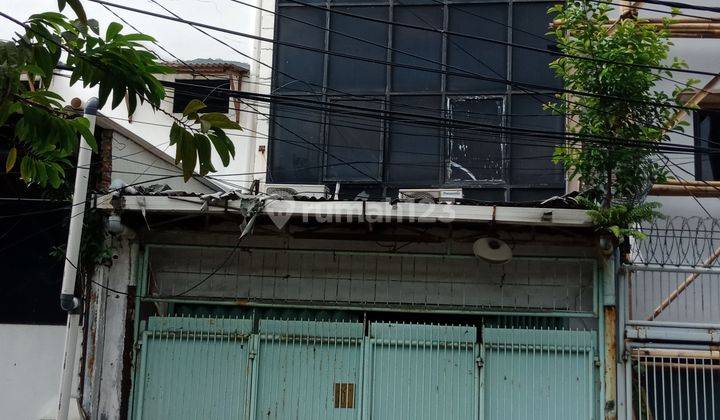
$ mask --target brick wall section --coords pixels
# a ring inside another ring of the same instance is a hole
[[[100,161],[99,166],[99,172],[97,190],[108,190],[111,184],[112,166],[112,145],[114,132],[110,130],[102,130],[99,141],[99,157]]]

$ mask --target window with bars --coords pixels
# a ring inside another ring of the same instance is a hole
[[[280,1],[276,8],[274,64],[273,93],[289,98],[272,108],[268,176],[269,182],[370,183],[392,187],[439,187],[451,185],[490,191],[499,200],[519,201],[545,198],[565,191],[562,170],[550,160],[555,146],[562,142],[563,118],[543,109],[543,104],[553,100],[553,90],[562,84],[547,67],[554,55],[516,47],[513,43],[539,49],[554,49],[554,41],[546,33],[552,16],[545,14],[552,2],[528,0],[482,1],[413,0],[379,1],[344,0],[301,4]],[[313,102],[292,102],[293,98],[309,99]],[[550,133],[545,136],[533,136],[538,130]],[[393,25],[386,22],[396,22],[410,26]]]

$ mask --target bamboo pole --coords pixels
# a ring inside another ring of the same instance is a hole
[[[688,358],[711,359],[720,359],[720,351],[716,350],[679,350],[675,349],[671,350],[667,349],[645,348],[638,348],[632,351],[633,357],[646,356],[673,358]]]
[[[693,185],[673,185],[657,184],[652,187],[649,195],[656,196],[682,196],[705,197],[720,197],[720,186],[709,185],[705,186]]]
[[[711,79],[704,87],[696,92],[689,100],[685,102],[685,106],[688,107],[696,106],[711,93],[710,91],[715,88],[720,80],[720,73]],[[668,127],[674,127],[679,121],[687,116],[687,111],[683,109],[674,114],[668,124]]]

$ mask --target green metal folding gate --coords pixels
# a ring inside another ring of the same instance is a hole
[[[140,370],[135,382],[134,419],[296,419],[300,420],[347,419],[397,420],[406,419],[591,419],[596,417],[594,360],[596,349],[595,332],[548,330],[484,328],[479,338],[475,327],[419,324],[370,323],[367,333],[361,323],[278,320],[260,320],[255,330],[251,320],[177,317],[159,318],[151,317],[142,336]]]

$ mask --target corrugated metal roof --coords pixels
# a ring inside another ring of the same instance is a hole
[[[230,69],[242,72],[248,72],[250,69],[250,65],[243,62],[219,59],[207,58],[196,58],[198,59],[182,60],[185,62],[175,61],[166,63],[168,66],[181,69],[191,67],[201,70],[216,69]]]

